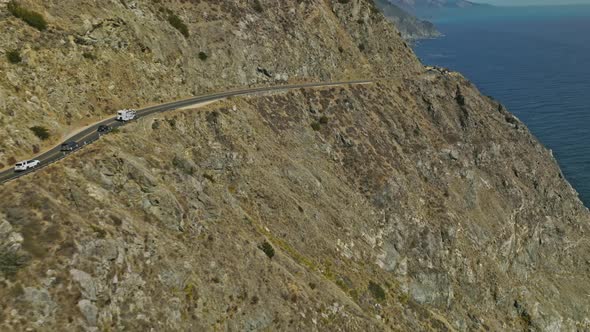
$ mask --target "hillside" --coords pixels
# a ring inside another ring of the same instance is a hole
[[[408,40],[412,40],[437,37],[441,35],[437,30],[435,26],[430,22],[419,19],[393,4],[388,0],[375,0],[376,5],[388,19],[390,19],[401,33],[404,38]]]
[[[416,71],[419,66],[408,46],[400,42],[396,32],[371,3],[353,1],[345,6],[327,1],[279,2],[243,0],[239,1],[114,1],[102,7],[92,0],[65,0],[58,3],[19,0],[21,7],[42,13],[48,22],[47,30],[39,31],[13,16],[4,7],[0,12],[0,54],[0,95],[3,101],[0,107],[0,169],[57,141],[70,129],[114,113],[118,109],[142,106],[228,88],[305,81],[326,81],[365,77],[402,76]],[[46,128],[51,136],[41,141],[29,128],[35,126]],[[175,18],[188,28],[186,37],[168,21]],[[23,60],[13,64],[6,58],[10,51],[17,51]]]
[[[119,331],[487,331],[565,331],[590,329],[589,259],[590,214],[564,178],[554,158],[502,104],[483,95],[459,73],[423,68],[394,28],[369,1],[176,1],[165,4],[187,24],[188,38],[161,17],[160,1],[114,1],[107,4],[90,1],[19,2],[45,15],[49,29],[39,32],[2,10],[0,17],[2,50],[20,49],[24,60],[17,65],[0,59],[2,93],[6,102],[0,123],[8,140],[0,140],[5,159],[44,144],[28,132],[33,123],[49,127],[53,138],[70,124],[109,114],[116,108],[239,86],[347,78],[378,78],[374,84],[303,89],[231,98],[199,109],[183,109],[141,119],[37,173],[0,186],[0,330]],[[79,35],[97,42],[77,44]],[[84,58],[85,51],[96,55],[96,59]]]

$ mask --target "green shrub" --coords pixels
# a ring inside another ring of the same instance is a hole
[[[198,56],[200,60],[205,61],[208,59],[208,55],[204,52],[200,51],[202,52],[199,52]]]
[[[18,18],[22,20],[31,26],[41,31],[46,30],[47,28],[47,23],[45,19],[42,14],[27,9],[20,6],[17,2],[13,0],[7,6],[8,11],[13,15]]]
[[[189,31],[187,26],[182,20],[179,16],[171,12],[169,12],[168,18],[168,22],[181,33],[184,37],[188,38],[189,36]]]
[[[373,297],[379,301],[381,301],[385,300],[386,294],[385,295],[385,290],[378,284],[372,281],[370,281],[368,287],[369,292],[371,293]]]
[[[267,241],[266,240],[258,247],[270,258],[271,258],[275,255],[275,251],[271,244]]]
[[[461,106],[465,106],[466,105],[466,101],[465,97],[462,93],[461,88],[458,86],[457,85],[456,95],[455,99],[457,103]]]
[[[13,276],[18,270],[20,268],[25,265],[27,260],[26,257],[18,255],[16,252],[10,251],[0,251],[0,273],[6,276]]]
[[[252,7],[256,12],[261,13],[265,10],[264,9],[261,3],[260,4],[260,0],[253,0]]]
[[[35,126],[30,128],[30,129],[39,139],[43,140],[47,140],[50,136],[48,129],[44,127],[40,126]]]
[[[92,60],[92,61],[97,60],[97,57],[92,53],[88,52],[84,52],[82,55],[85,59]]]
[[[461,94],[460,94],[456,96],[456,100],[459,105],[461,106],[465,106],[466,104],[465,97]]]
[[[204,173],[203,176],[206,179],[213,183],[215,183],[215,179],[213,175],[208,173]]]
[[[527,331],[529,330],[532,325],[532,319],[526,308],[516,300],[514,302],[514,306],[519,314],[520,318],[525,326]]]
[[[174,118],[168,118],[170,119],[166,119],[169,125],[174,128],[176,125],[176,119]]]
[[[315,131],[319,131],[321,128],[321,124],[318,122],[313,122],[311,125],[312,129]]]
[[[319,122],[320,124],[324,125],[328,123],[329,119],[328,117],[324,115],[325,116],[320,117]]]
[[[16,64],[22,62],[22,58],[19,51],[17,50],[11,50],[6,53],[7,58],[10,63]]]
[[[195,170],[193,166],[188,160],[178,156],[175,156],[172,161],[173,166],[177,169],[182,170],[185,174],[189,175],[193,175]]]

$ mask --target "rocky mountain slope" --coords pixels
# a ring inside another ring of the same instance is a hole
[[[388,0],[375,0],[376,6],[382,11],[385,16],[393,22],[405,39],[412,40],[437,37],[441,35],[432,23],[424,20],[419,19],[405,11]]]
[[[0,2],[0,73],[0,125],[4,130],[0,131],[0,168],[58,141],[69,128],[89,123],[118,109],[147,105],[222,89],[255,85],[280,84],[289,81],[319,81],[367,77],[400,76],[416,71],[419,66],[408,46],[400,42],[396,32],[371,3],[352,1],[344,5],[336,1],[317,1],[280,2],[251,0],[231,1],[127,1],[112,0],[100,5],[94,0],[67,0],[56,2],[22,1],[15,2],[21,7],[41,13],[47,21],[48,29],[40,31],[15,17]],[[43,141],[28,129],[34,126],[46,128],[51,136]],[[12,64],[7,55],[13,51],[20,52],[21,62]],[[182,24],[187,28],[186,37],[182,32]],[[177,29],[171,22],[178,19]]]
[[[229,66],[244,69],[247,84],[275,83],[283,78],[260,76],[256,67],[284,64],[283,71],[300,80],[376,76],[388,77],[374,84],[313,89],[234,98],[196,110],[182,110],[142,119],[61,161],[0,188],[0,330],[41,330],[162,330],[445,331],[562,331],[590,329],[588,238],[590,215],[560,171],[550,152],[538,143],[522,123],[491,98],[485,97],[460,74],[422,68],[394,28],[366,1],[307,1],[296,2],[170,2],[187,23],[191,38],[206,38],[193,32],[204,25],[199,5],[218,8],[216,15],[236,14],[222,24],[227,31],[237,31],[244,17],[262,15],[247,32],[255,44],[242,53],[219,40]],[[199,71],[210,81],[186,74],[186,82],[173,84],[173,75],[192,62],[193,43],[154,39],[151,43],[177,44],[175,62],[152,63],[135,55],[124,56],[103,45],[93,47],[95,53],[114,55],[128,67],[104,60],[99,71],[139,79],[155,68],[163,68],[146,87],[118,83],[104,103],[146,102],[150,91],[165,91],[173,97],[201,84],[223,88],[222,72]],[[49,85],[45,72],[27,62],[16,67],[27,86],[3,90],[16,105],[31,105],[31,92],[48,99],[52,91],[61,91],[88,108],[93,104],[97,116],[107,111],[76,95],[79,85],[71,85],[67,75]],[[51,40],[58,29],[37,33],[11,17],[1,21],[9,31],[29,31],[31,51],[58,58],[75,51],[50,52],[35,43]],[[100,6],[84,1],[87,14],[122,17],[156,2],[112,2]],[[74,14],[60,0],[34,5],[46,14],[50,27]],[[134,17],[143,35],[169,29],[166,24],[150,25],[149,14]],[[49,103],[45,117],[60,129],[63,109]],[[25,132],[27,123],[3,121],[2,127]],[[98,78],[87,83],[101,91],[114,81]],[[249,51],[269,56],[251,66]],[[42,68],[56,72],[68,69],[60,61]],[[241,83],[227,71],[227,87]],[[138,35],[128,34],[127,45],[138,45]],[[300,65],[319,70],[307,78]],[[312,21],[288,25],[299,15]],[[84,65],[78,71],[86,73],[100,68]],[[259,12],[250,5],[276,6]],[[326,22],[323,30],[308,22]],[[10,108],[17,114],[35,109]],[[341,53],[337,45],[352,45]],[[275,39],[261,40],[264,32]],[[220,54],[212,47],[207,54]]]

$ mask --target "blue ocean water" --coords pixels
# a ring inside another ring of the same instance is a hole
[[[497,8],[472,11],[456,11],[451,14],[430,17],[445,36],[438,39],[422,41],[415,45],[414,50],[424,64],[442,66],[461,72],[478,86],[482,93],[492,96],[503,104],[529,127],[532,132],[542,143],[553,151],[566,177],[579,193],[586,206],[590,206],[590,6]]]

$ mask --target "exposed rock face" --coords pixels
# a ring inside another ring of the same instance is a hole
[[[220,330],[383,331],[474,330],[509,331],[522,330],[561,331],[590,329],[588,240],[590,214],[561,174],[557,164],[520,121],[456,73],[419,69],[415,59],[394,51],[406,49],[397,35],[366,2],[332,3],[300,2],[296,8],[324,8],[336,28],[317,33],[324,40],[371,40],[353,75],[382,74],[397,67],[401,72],[375,84],[314,89],[230,99],[199,110],[183,110],[142,119],[55,164],[0,188],[0,330],[173,330],[196,331]],[[252,67],[252,74],[269,79],[280,72],[264,63]],[[334,73],[347,71],[346,55],[335,55]],[[275,3],[274,15],[287,18],[291,5]],[[302,25],[277,34],[279,37],[312,30]],[[394,44],[377,43],[379,34],[391,36]],[[120,1],[95,9],[97,13],[119,7]],[[368,23],[359,31],[358,17],[368,17]],[[127,3],[133,13],[142,3]],[[131,85],[120,92],[132,96]]]
[[[393,22],[400,32],[403,38],[410,40],[433,38],[441,35],[434,25],[433,23],[419,19],[399,7],[388,0],[375,0],[375,3],[385,16]]]
[[[268,96],[235,99],[197,111],[178,111],[163,117],[144,119],[82,151],[79,155],[2,188],[0,207],[15,230],[25,233],[22,251],[33,255],[27,267],[20,270],[17,279],[7,279],[1,295],[15,319],[6,321],[4,329],[21,329],[42,318],[44,325],[76,330],[76,326],[121,329],[161,329],[312,330],[454,329],[461,330],[567,330],[588,326],[589,297],[583,295],[588,286],[588,214],[550,156],[518,120],[489,100],[458,75],[429,72],[402,83],[388,81],[378,85],[299,91]],[[24,295],[8,296],[13,287],[36,287],[45,280],[48,270],[55,270],[55,280],[40,293],[57,304],[57,308],[44,304],[35,312],[21,302]],[[258,248],[266,240],[277,252],[271,260]],[[325,117],[317,131],[310,125]],[[464,104],[457,103],[459,90]]]

